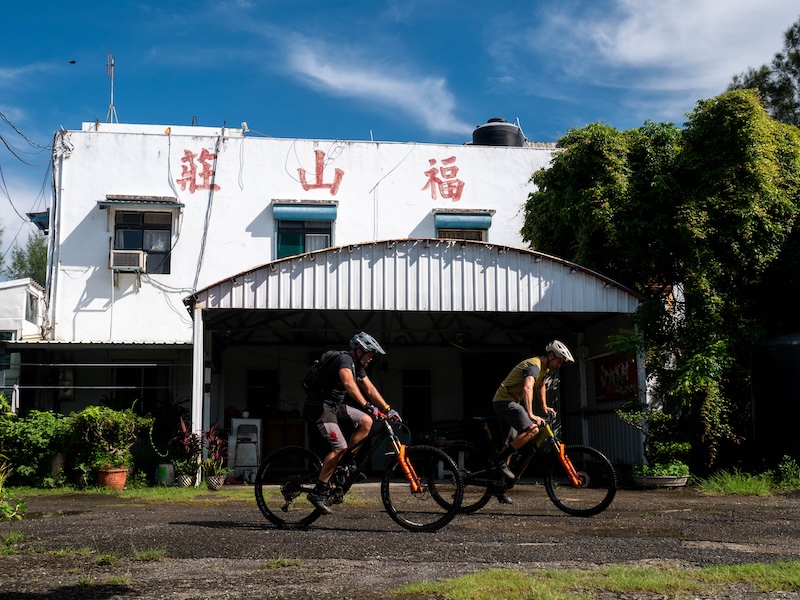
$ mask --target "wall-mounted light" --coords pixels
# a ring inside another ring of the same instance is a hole
[[[571,274],[575,274],[578,270],[578,268],[574,266],[570,268],[570,272]]]

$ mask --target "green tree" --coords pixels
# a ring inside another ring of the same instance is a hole
[[[763,65],[756,69],[752,68],[741,74],[734,76],[728,89],[758,89],[768,111],[774,118],[787,124],[800,125],[800,18],[784,34],[783,51],[776,53],[770,65]]]
[[[39,233],[34,233],[29,235],[25,249],[16,246],[12,251],[11,258],[11,262],[5,273],[12,279],[28,278],[29,277],[41,285],[45,285],[47,258],[47,237]]]
[[[741,417],[749,414],[749,355],[756,345],[779,327],[800,326],[796,310],[787,299],[784,315],[775,315],[773,292],[796,298],[798,274],[790,274],[789,289],[782,289],[789,259],[797,266],[798,218],[800,203],[800,135],[797,128],[770,119],[754,91],[734,90],[710,100],[700,101],[682,131],[669,124],[646,123],[642,128],[621,132],[598,124],[567,132],[550,167],[533,175],[539,189],[528,197],[523,237],[539,250],[564,256],[618,279],[648,297],[635,317],[649,372],[655,376],[657,402],[674,417],[678,429],[696,441],[693,467],[714,465],[726,440],[744,436],[748,432]]]

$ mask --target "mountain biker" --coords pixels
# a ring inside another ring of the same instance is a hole
[[[543,414],[555,416],[557,411],[547,405],[545,379],[550,372],[566,364],[576,362],[566,345],[558,340],[554,340],[546,346],[544,355],[525,359],[514,367],[497,389],[493,399],[493,409],[502,421],[510,425],[509,442],[498,455],[495,468],[506,477],[513,480],[515,476],[507,464],[511,455],[533,439],[544,424],[544,419],[534,414],[534,396]],[[499,503],[512,504],[511,499],[505,493],[496,495]]]
[[[369,333],[359,332],[350,341],[350,350],[341,352],[320,372],[317,384],[308,391],[303,408],[303,417],[316,426],[331,448],[330,452],[324,457],[318,481],[313,492],[308,494],[307,499],[317,508],[327,515],[333,512],[328,504],[329,482],[335,469],[348,447],[348,443],[343,434],[338,422],[337,413],[344,415],[351,420],[355,429],[348,442],[353,445],[369,434],[374,420],[382,412],[390,417],[399,418],[399,414],[389,406],[367,376],[366,369],[376,354],[386,354],[379,343]],[[345,396],[349,396],[355,402],[361,406],[362,411],[344,403]]]

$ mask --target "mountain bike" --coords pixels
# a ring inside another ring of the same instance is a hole
[[[551,426],[555,422],[549,421],[540,430],[536,437],[513,455],[509,467],[516,477],[512,480],[502,476],[487,455],[475,446],[464,444],[456,444],[448,447],[446,451],[458,465],[465,486],[461,508],[461,513],[474,513],[486,505],[493,496],[499,495],[514,487],[528,468],[533,465],[537,474],[536,480],[543,483],[548,496],[555,506],[569,515],[587,517],[595,515],[606,509],[614,499],[617,487],[616,473],[609,459],[595,448],[579,445],[565,446]],[[481,418],[490,446],[494,444],[489,421],[497,417]]]
[[[328,500],[330,505],[340,504],[375,452],[388,440],[387,465],[381,481],[381,498],[387,513],[397,524],[411,531],[435,531],[445,526],[459,513],[463,495],[463,484],[460,472],[450,457],[440,449],[424,445],[405,445],[395,431],[390,418],[379,417],[369,435],[347,449],[331,478]],[[324,514],[305,498],[315,487],[323,463],[318,456],[304,447],[288,446],[275,451],[266,457],[259,469],[255,483],[255,496],[258,507],[267,520],[282,529],[298,529],[305,528]],[[369,449],[356,452],[370,440]]]

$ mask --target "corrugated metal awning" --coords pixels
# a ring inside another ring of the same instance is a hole
[[[631,290],[597,273],[570,262],[537,252],[478,242],[436,239],[402,239],[365,243],[326,249],[282,259],[236,275],[200,290],[183,301],[191,309],[282,309],[469,312],[512,312],[633,313],[643,298]]]

